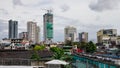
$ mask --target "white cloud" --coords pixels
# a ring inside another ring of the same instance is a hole
[[[20,1],[22,0],[13,0],[13,5],[22,5],[24,4]]]
[[[117,9],[120,3],[120,0],[93,0],[93,2],[88,6],[92,9],[91,10],[97,11],[101,11],[108,10]]]
[[[46,5],[50,4],[49,5],[53,3],[53,1],[51,0],[13,0],[13,4],[14,6],[17,5],[27,7],[37,7]]]
[[[63,5],[60,7],[63,13],[64,12],[65,12],[69,10],[71,8],[69,6],[64,4],[65,5]]]

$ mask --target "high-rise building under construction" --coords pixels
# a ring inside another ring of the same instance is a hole
[[[43,26],[44,24],[43,31],[44,40],[46,43],[50,43],[52,41],[53,37],[53,15],[50,11],[49,9],[47,13],[43,15]]]

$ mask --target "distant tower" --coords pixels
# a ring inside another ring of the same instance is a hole
[[[81,32],[83,33],[79,33],[79,42],[88,42],[88,33],[86,32]]]
[[[53,37],[53,13],[52,15],[51,10],[47,10],[47,13],[43,15],[43,17],[44,29],[43,27],[44,31],[43,33],[45,34],[43,34],[44,38],[44,40],[46,43],[50,43],[52,41]]]
[[[38,42],[39,40],[39,28],[36,23],[36,22],[29,21],[27,24],[27,29],[28,35],[28,39],[31,43],[35,44],[36,43],[40,43]]]
[[[9,34],[9,39],[16,39],[18,36],[18,21],[15,21],[9,20],[9,32],[8,36]]]
[[[19,33],[19,38],[22,39],[28,40],[28,32],[23,32]]]
[[[77,33],[76,35],[77,31],[76,28],[71,26],[69,26],[64,29],[65,37],[65,43],[68,39],[69,40],[73,42],[76,41],[77,36],[76,38]]]
[[[40,43],[40,27],[38,25],[36,28],[36,43]]]

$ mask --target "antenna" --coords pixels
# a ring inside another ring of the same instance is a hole
[[[50,9],[46,11],[49,13],[52,13],[52,10]]]
[[[52,13],[53,12],[52,9],[41,9],[47,11],[47,13]]]

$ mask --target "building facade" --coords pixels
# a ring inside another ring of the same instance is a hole
[[[120,45],[120,35],[118,35],[117,38],[117,45]]]
[[[9,39],[14,39],[18,38],[18,21],[9,20],[9,28],[8,26],[9,30],[8,34],[9,32],[8,36],[9,34]]]
[[[40,27],[38,25],[36,28],[36,43],[40,43]]]
[[[81,32],[83,33],[79,33],[79,42],[88,42],[88,33],[86,32]]]
[[[47,13],[43,15],[43,26],[44,24],[43,31],[44,40],[47,44],[49,41],[49,44],[51,40],[52,42],[53,36],[53,14],[52,13],[48,11]]]
[[[28,39],[31,43],[36,44],[34,43],[39,43],[39,34],[37,33],[41,32],[39,30],[36,22],[29,21],[27,24],[27,29],[28,35]]]
[[[77,34],[77,32],[76,28],[71,26],[67,26],[64,30],[65,35],[64,33],[65,37],[64,36],[65,42],[68,40],[72,41],[72,42],[76,41],[77,36],[76,38]]]
[[[111,44],[115,45],[117,41],[117,29],[101,29],[103,30],[99,30],[97,33],[97,39],[98,43],[102,43],[104,45],[108,44],[109,45],[113,45]]]
[[[19,33],[19,38],[22,39],[28,40],[28,32],[23,32]]]

